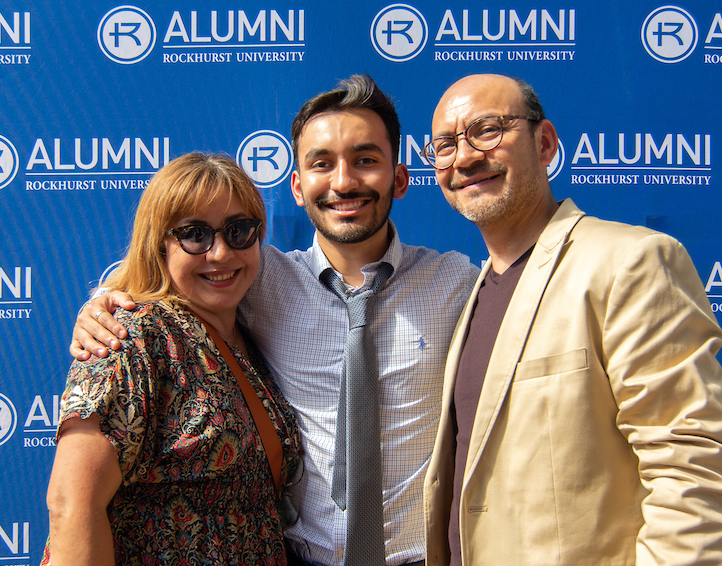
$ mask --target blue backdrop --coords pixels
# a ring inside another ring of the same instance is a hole
[[[562,142],[562,151],[549,172],[556,198],[571,196],[589,214],[652,227],[672,234],[689,249],[718,317],[722,318],[721,182],[714,172],[722,158],[718,149],[722,134],[719,94],[722,89],[722,3],[717,0],[688,0],[674,5],[614,0],[514,0],[504,3],[451,0],[413,0],[413,4],[333,2],[318,3],[296,0],[143,1],[128,5],[100,0],[4,0],[0,5],[0,196],[3,226],[0,249],[0,565],[38,564],[48,530],[45,493],[53,457],[59,398],[70,361],[67,349],[76,312],[101,274],[122,256],[138,196],[153,172],[173,157],[192,150],[221,151],[234,155],[260,186],[269,208],[270,242],[284,249],[309,247],[313,228],[290,194],[290,124],[302,102],[353,73],[369,72],[395,99],[402,122],[402,160],[411,170],[412,186],[404,200],[395,202],[392,216],[405,242],[467,253],[477,264],[487,256],[477,229],[450,209],[437,187],[432,170],[417,154],[429,137],[431,113],[440,95],[455,79],[473,72],[500,72],[524,77],[536,88]]]

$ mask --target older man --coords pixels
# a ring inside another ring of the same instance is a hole
[[[447,199],[454,208],[479,227],[490,255],[455,331],[446,368],[441,423],[424,488],[427,529],[427,564],[515,566],[722,565],[722,369],[715,358],[722,336],[692,262],[681,245],[668,236],[647,229],[589,218],[570,201],[555,202],[545,171],[557,151],[558,139],[533,90],[524,82],[493,74],[462,78],[444,93],[433,116],[431,143],[424,149]]]

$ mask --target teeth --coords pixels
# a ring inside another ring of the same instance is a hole
[[[329,206],[335,210],[344,211],[355,210],[364,205],[364,201],[353,201],[351,202],[338,202],[330,203]]]
[[[227,280],[233,277],[236,273],[237,272],[234,272],[229,274],[223,275],[216,275],[216,276],[207,274],[203,276],[209,280],[214,282]]]

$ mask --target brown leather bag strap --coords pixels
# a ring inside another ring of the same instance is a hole
[[[277,495],[280,496],[281,490],[281,476],[283,456],[282,445],[271,420],[261,401],[227,345],[220,335],[218,331],[196,314],[193,313],[203,324],[216,345],[219,351],[235,376],[244,396],[247,405],[260,435],[271,469]]]

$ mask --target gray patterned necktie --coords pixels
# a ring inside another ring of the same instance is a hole
[[[331,268],[327,268],[320,276],[321,281],[346,303],[349,319],[349,330],[344,351],[344,369],[341,380],[336,431],[332,495],[339,508],[346,511],[347,518],[344,566],[380,566],[385,564],[385,542],[383,524],[382,470],[378,383],[378,362],[373,337],[366,330],[368,311],[377,293],[393,272],[393,267],[385,262],[380,265],[370,289],[353,296],[347,296],[344,284]]]

